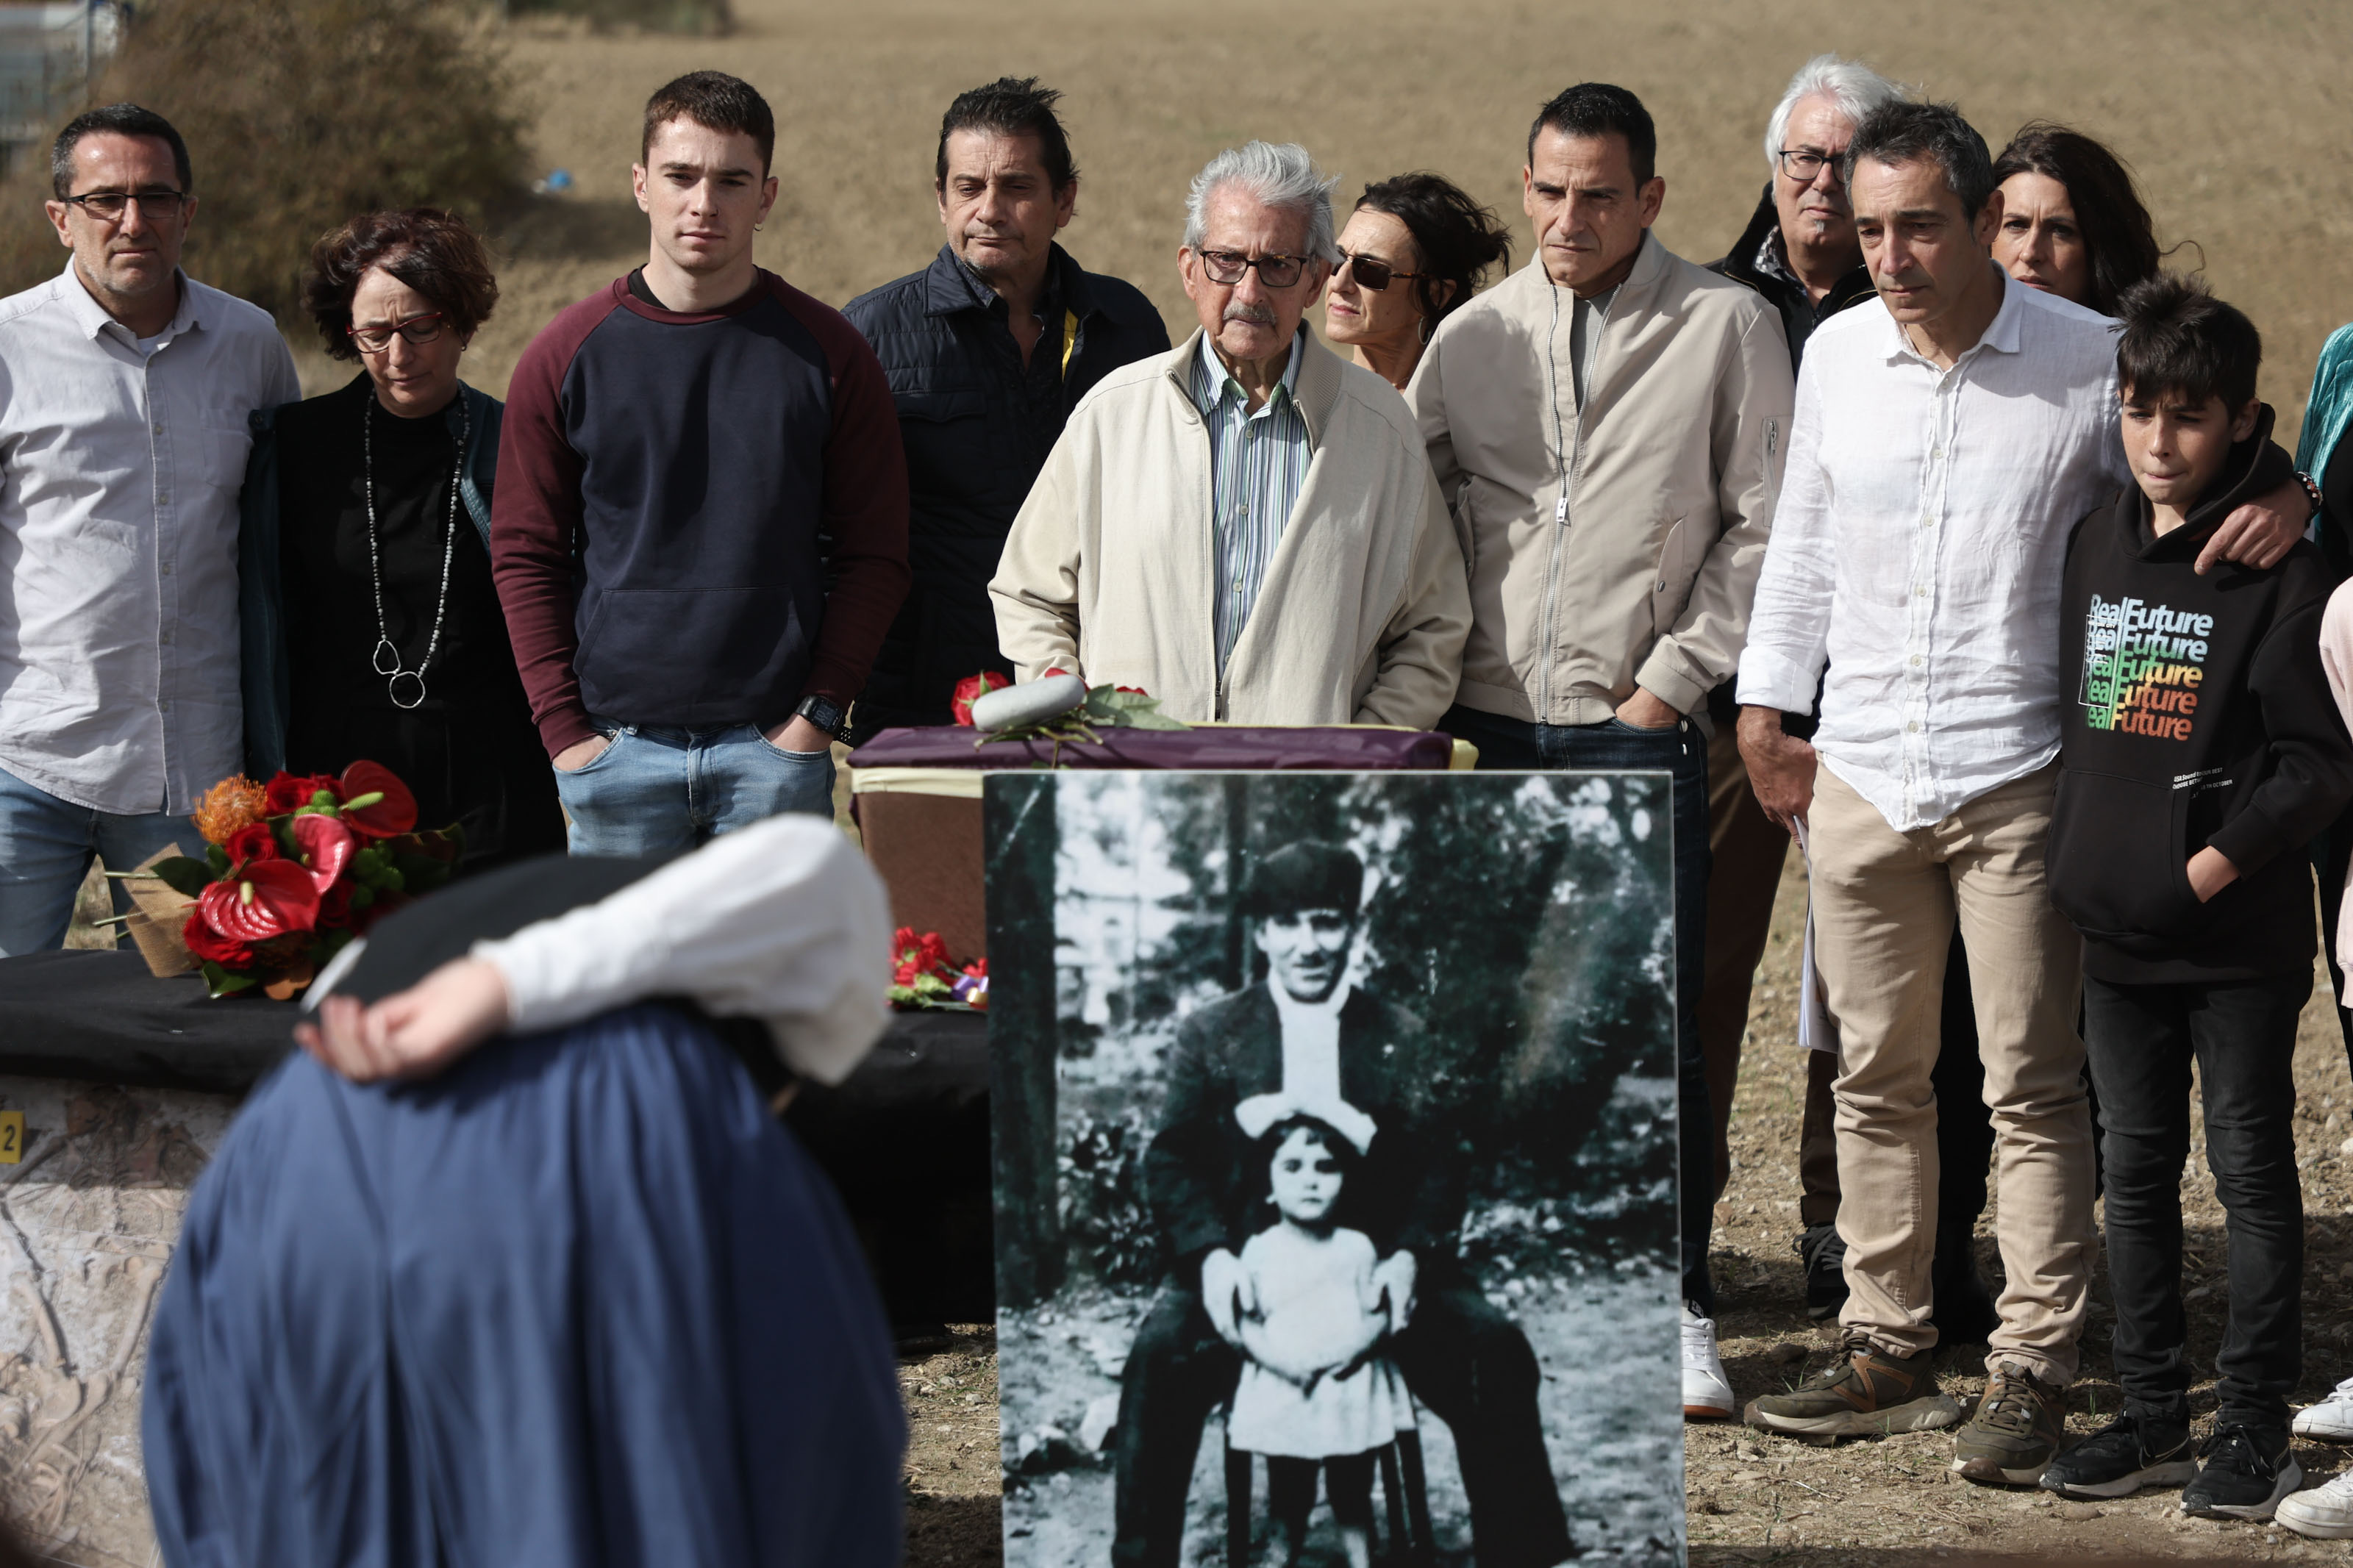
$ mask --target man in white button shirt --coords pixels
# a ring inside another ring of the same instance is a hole
[[[301,396],[289,351],[265,311],[186,278],[177,264],[195,205],[188,155],[179,134],[160,116],[130,103],[84,112],[55,142],[49,216],[72,259],[60,277],[0,302],[0,957],[60,946],[91,858],[127,869],[174,839],[192,844],[187,816],[204,789],[241,767],[237,556],[237,503],[249,443],[249,413]]]
[[[2114,345],[2105,317],[2006,280],[1988,250],[2002,212],[1984,142],[1950,106],[1898,102],[1869,114],[1847,151],[1847,181],[1866,262],[1886,310],[1850,310],[1816,331],[1800,370],[1785,482],[1739,668],[1740,742],[1760,804],[1778,822],[1809,826],[1818,962],[1842,1050],[1836,1121],[1848,1297],[1840,1362],[1794,1392],[1751,1402],[1748,1418],[1767,1428],[1817,1436],[1951,1426],[1960,1410],[1935,1384],[1931,1279],[1937,1182],[1932,1087],[1945,961],[1957,918],[1966,941],[1998,1153],[2000,1243],[2008,1278],[1989,1345],[1987,1396],[1956,1438],[1954,1468],[1971,1480],[2031,1484],[2057,1451],[2064,1386],[2074,1375],[2092,1258],[2094,1179],[2077,1011],[2081,942],[2050,903],[2043,860],[2060,736],[2058,595],[2072,523],[2130,480],[2120,444]],[[2233,521],[2221,553],[2268,565],[2301,532],[2298,522],[2262,509]],[[1827,659],[1820,725],[1811,746],[1781,733],[1780,713],[1808,709]]]

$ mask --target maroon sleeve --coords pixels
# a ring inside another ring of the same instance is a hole
[[[596,733],[588,720],[572,663],[577,647],[575,548],[582,518],[582,459],[565,437],[562,395],[564,382],[581,344],[618,302],[610,289],[560,312],[527,346],[513,374],[501,432],[501,446],[492,500],[491,547],[493,578],[531,710],[550,757]]]
[[[779,281],[776,287],[786,304],[814,335],[828,358],[833,421],[825,450],[822,528],[828,541],[827,600],[806,690],[847,705],[860,693],[879,648],[912,584],[908,557],[909,487],[896,408],[880,362],[863,337],[840,314]]]

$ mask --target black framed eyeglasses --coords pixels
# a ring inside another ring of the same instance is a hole
[[[1272,254],[1253,258],[1237,252],[1204,249],[1198,253],[1205,269],[1213,281],[1227,286],[1240,284],[1246,271],[1255,268],[1262,284],[1271,289],[1285,289],[1297,283],[1311,258]]]
[[[1371,292],[1384,292],[1393,280],[1422,279],[1427,274],[1398,270],[1387,262],[1367,255],[1352,255],[1342,251],[1338,270],[1353,269],[1354,280],[1359,288]]]
[[[429,343],[439,336],[447,324],[444,313],[435,312],[417,316],[389,326],[347,327],[347,334],[357,347],[365,353],[378,353],[387,349],[396,334],[412,345]]]
[[[1816,180],[1825,164],[1831,166],[1834,174],[1839,174],[1842,153],[1827,153],[1812,148],[1784,148],[1776,152],[1776,161],[1782,172],[1799,184],[1810,184]]]
[[[153,190],[137,192],[100,191],[60,198],[68,204],[81,207],[87,216],[110,223],[120,221],[131,203],[137,203],[143,216],[152,220],[168,220],[177,216],[189,197],[187,193],[175,190]]]

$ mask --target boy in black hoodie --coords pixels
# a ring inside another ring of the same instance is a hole
[[[2052,899],[2085,936],[2085,1047],[2105,1133],[2106,1248],[2117,1317],[2113,1348],[2126,1407],[2116,1422],[2052,1461],[2042,1484],[2069,1496],[2105,1498],[2184,1481],[2184,1511],[2264,1520],[2302,1479],[2290,1455],[2287,1396],[2299,1377],[2303,1216],[2291,1122],[2296,1019],[2313,987],[2314,898],[2304,848],[2353,798],[2353,747],[2324,677],[2316,635],[2332,581],[2309,542],[2264,571],[2228,563],[2203,578],[2192,569],[2201,543],[2234,505],[2287,479],[2293,465],[2269,438],[2274,415],[2254,398],[2261,340],[2250,321],[2192,280],[2159,276],[2123,297],[2118,358],[2124,444],[2138,486],[2077,523],[2065,568],[2066,713],[2048,857]],[[2188,1152],[2191,1063],[2204,1100],[2207,1158],[2228,1217],[2229,1324],[2219,1352],[2220,1408],[2200,1467],[2193,1462],[2187,1401],[2179,1186]]]

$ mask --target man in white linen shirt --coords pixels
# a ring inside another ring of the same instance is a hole
[[[1865,258],[1886,310],[1847,311],[1816,331],[1800,371],[1785,483],[1739,669],[1740,742],[1760,804],[1778,822],[1808,825],[1818,963],[1842,1048],[1836,1120],[1848,1295],[1840,1362],[1794,1392],[1751,1402],[1751,1422],[1806,1436],[1880,1433],[1953,1426],[1960,1413],[1932,1375],[1936,1106],[1931,1087],[1945,963],[1957,918],[1966,942],[1998,1152],[1999,1239],[2008,1279],[1989,1346],[1987,1395],[1956,1437],[1953,1468],[1972,1480],[2032,1484],[2058,1449],[2064,1386],[2074,1375],[2092,1258],[2094,1177],[2077,1014],[2081,942],[2049,901],[2043,861],[2060,737],[2058,601],[2066,542],[2074,521],[2129,481],[2119,436],[2114,346],[2105,317],[2005,279],[1988,252],[2001,210],[1984,142],[1951,106],[1898,102],[1869,114],[1848,148],[1848,182]],[[2236,519],[2230,555],[2268,564],[2300,531],[2284,516]],[[1820,726],[1810,747],[1780,732],[1781,712],[1807,710],[1827,660]]]
[[[0,301],[0,957],[60,946],[92,858],[125,870],[175,839],[191,845],[187,817],[202,791],[241,767],[237,536],[251,411],[300,397],[290,352],[265,311],[186,278],[177,265],[195,205],[185,144],[164,119],[133,104],[112,104],[79,115],[56,139],[48,215],[72,259],[59,278]]]

